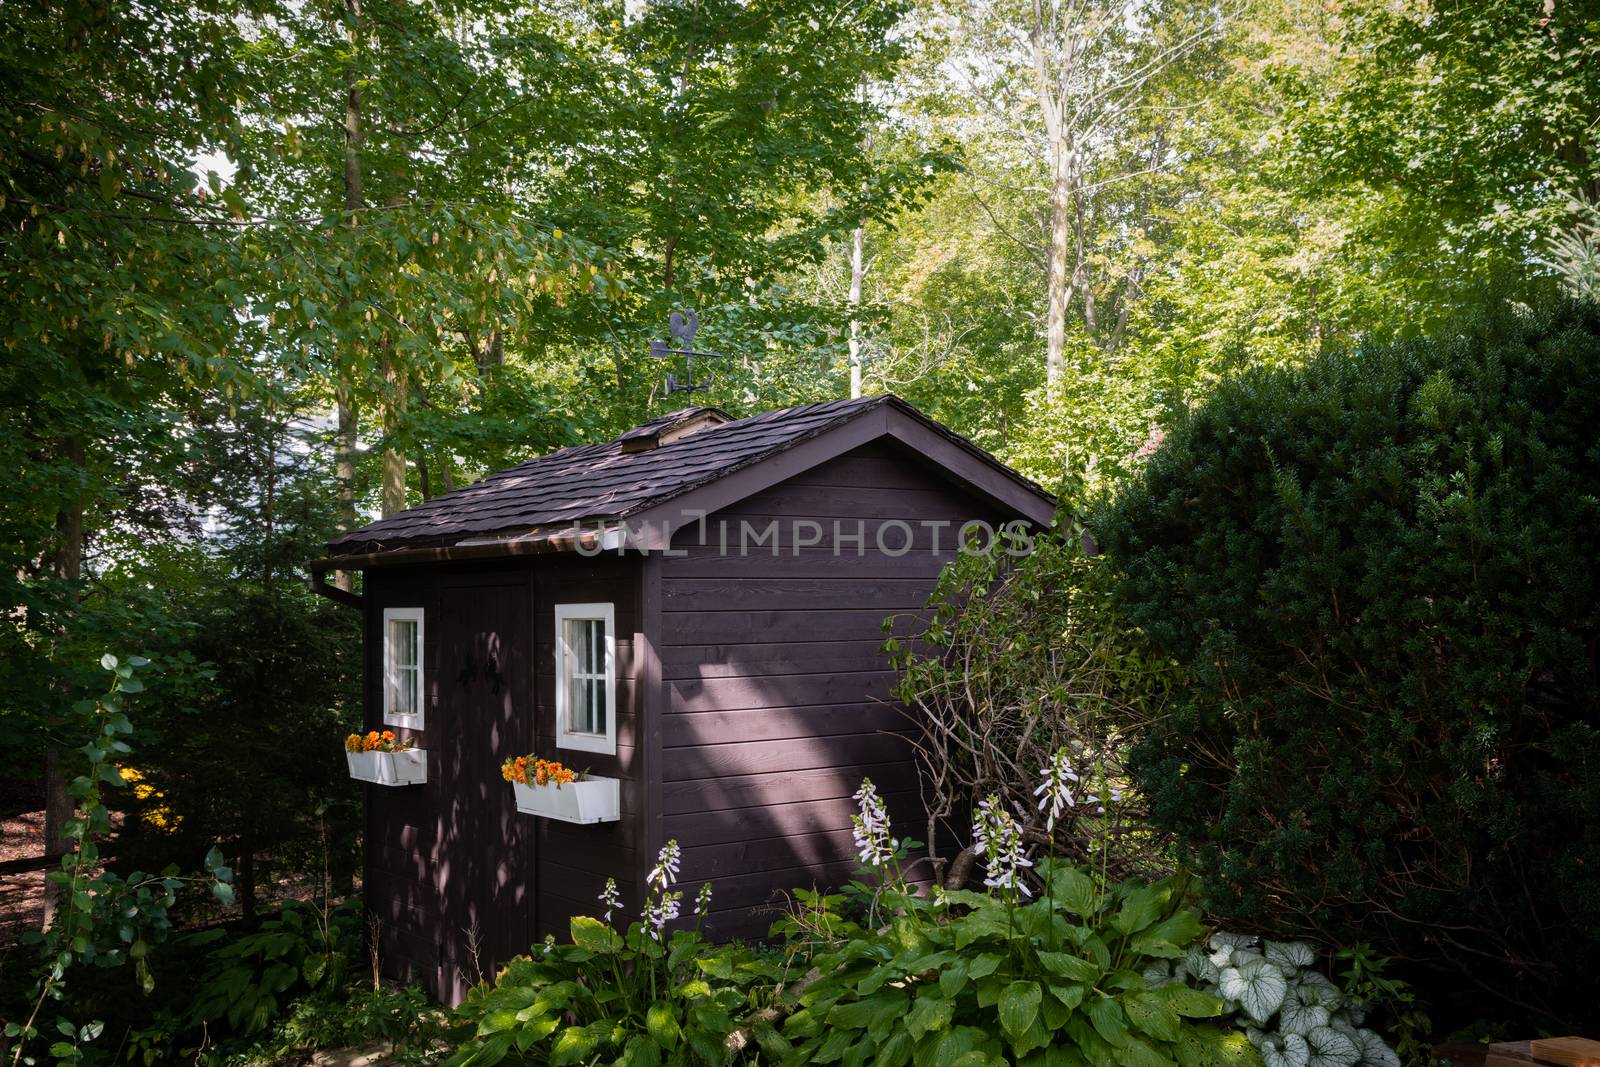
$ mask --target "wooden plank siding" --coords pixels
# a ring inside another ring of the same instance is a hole
[[[706,929],[716,936],[763,937],[795,888],[832,888],[849,879],[855,866],[850,817],[856,810],[852,795],[869,775],[885,795],[897,823],[914,833],[925,818],[907,736],[915,726],[889,699],[894,679],[881,651],[886,621],[897,635],[916,634],[924,624],[926,599],[940,570],[954,555],[957,528],[969,520],[998,521],[986,505],[927,472],[929,466],[890,442],[873,442],[834,458],[679,531],[661,562],[662,678],[660,826],[651,843],[675,837],[684,848],[682,882],[688,895],[710,880],[714,898]],[[877,550],[880,529],[890,551]]]
[[[419,788],[368,787],[365,890],[368,909],[382,921],[380,948],[386,974],[420,981],[436,998],[455,1004],[479,978],[491,978],[500,964],[549,933],[565,938],[570,914],[595,911],[594,899],[608,877],[616,879],[627,908],[640,906],[639,874],[646,790],[642,769],[640,698],[635,681],[639,583],[637,557],[550,556],[484,564],[375,569],[367,574],[366,719],[369,729],[382,729],[382,612],[385,607],[423,607],[426,716],[418,741],[429,753],[429,781]],[[558,750],[554,711],[554,605],[573,602],[610,602],[616,611],[617,755]],[[593,826],[574,826],[517,813],[498,766],[505,757],[530,751],[621,780],[621,821]],[[482,670],[491,653],[499,664],[500,686]],[[469,650],[477,672],[466,669]]]

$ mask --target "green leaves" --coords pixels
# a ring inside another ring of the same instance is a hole
[[[615,951],[621,946],[621,938],[608,926],[596,919],[583,916],[575,916],[570,921],[570,935],[572,943],[580,948],[599,953],[610,953]]]
[[[1002,1029],[1014,1040],[1020,1039],[1037,1022],[1042,994],[1040,987],[1036,982],[1016,981],[1006,987],[999,998],[998,1015]]]
[[[759,959],[741,945],[709,945],[691,930],[675,930],[664,947],[651,938],[638,921],[622,933],[591,917],[572,918],[570,944],[546,943],[509,962],[491,987],[484,984],[470,991],[456,1018],[475,1034],[446,1061],[453,1067],[494,1061],[510,1045],[531,1061],[548,1063],[683,1064],[721,1061],[729,1033],[755,1011],[760,990],[768,996],[788,980],[784,966]],[[884,1029],[903,1017],[906,995],[891,989],[860,1011],[862,1024]],[[751,1018],[751,1038],[766,1052],[787,1049],[790,1043],[767,1022]]]
[[[1095,887],[1093,881],[1078,868],[1065,864],[1054,867],[1051,875],[1053,896],[1075,915],[1085,918],[1092,916],[1095,906]]]
[[[1149,989],[1137,970],[1200,946],[1168,940],[1201,931],[1196,917],[1184,907],[1173,883],[1097,885],[1089,874],[1055,863],[1042,870],[1063,893],[1009,908],[983,892],[949,892],[937,906],[910,896],[877,901],[887,913],[901,915],[891,932],[856,928],[850,938],[814,960],[821,977],[806,990],[803,1008],[784,1025],[797,1053],[793,1062],[908,1063],[992,1062],[997,1055],[1018,1062],[1038,1050],[1051,1063],[1070,1042],[1094,1065],[1172,1064],[1181,1046],[1193,1051],[1193,1067],[1207,1067],[1204,1039],[1191,1019],[1217,1016],[1224,1010],[1218,997],[1180,985]],[[947,946],[965,947],[955,957]]]

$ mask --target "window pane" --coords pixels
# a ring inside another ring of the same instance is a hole
[[[578,679],[568,678],[569,702],[569,729],[579,732],[593,732],[590,722],[591,713],[587,687]]]
[[[607,731],[606,713],[605,680],[601,678],[596,678],[589,681],[590,691],[590,703],[593,724],[592,733],[603,734]]]
[[[588,653],[588,631],[585,620],[570,619],[565,622],[565,638],[569,654],[569,669],[576,674],[587,671]]]
[[[419,693],[420,671],[415,667],[401,667],[395,673],[396,691],[392,699],[392,711],[402,714],[416,714],[420,707]]]
[[[588,663],[585,669],[587,673],[596,674],[602,673],[604,669],[604,650],[605,646],[604,621],[600,619],[587,620],[588,638]]]
[[[395,667],[415,666],[418,662],[417,645],[417,622],[413,620],[402,620],[396,619],[390,621],[390,633],[391,661]]]

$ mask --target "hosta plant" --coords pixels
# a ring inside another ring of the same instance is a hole
[[[1160,962],[1145,971],[1146,982],[1154,989],[1197,987],[1218,996],[1246,1028],[1246,1033],[1267,1067],[1400,1067],[1399,1057],[1375,1031],[1362,1027],[1366,1006],[1350,999],[1316,967],[1317,953],[1305,942],[1258,941],[1255,937],[1219,932],[1212,934],[1204,948],[1193,946],[1180,960]]]
[[[804,991],[783,1032],[796,1046],[788,1062],[892,1065],[1089,1064],[1095,1067],[1231,1067],[1256,1061],[1244,1035],[1211,1022],[1226,1011],[1220,996],[1176,982],[1148,988],[1142,973],[1158,962],[1182,959],[1203,933],[1198,915],[1187,907],[1177,882],[1106,884],[1070,865],[1043,859],[1037,866],[1039,893],[1030,901],[1014,881],[991,874],[991,881],[1011,883],[985,892],[939,891],[932,900],[901,891],[879,898],[879,913],[893,916],[881,929],[861,931],[814,960],[820,978]]]
[[[570,923],[571,944],[556,944],[553,938],[507,964],[493,985],[474,988],[458,1013],[465,1039],[446,1067],[479,1067],[496,1063],[661,1065],[723,1064],[730,1034],[774,997],[784,978],[784,968],[740,945],[710,945],[700,937],[699,923],[710,903],[708,886],[698,894],[693,928],[673,930],[683,894],[671,888],[677,874],[678,846],[669,841],[651,875],[650,892],[639,920],[621,932],[610,921],[621,903],[614,884],[609,882],[599,901],[606,907],[604,918],[574,917]],[[751,1027],[751,1039],[781,1056],[789,1050],[768,1021],[760,1017]]]

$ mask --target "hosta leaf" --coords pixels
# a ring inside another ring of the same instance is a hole
[[[1207,992],[1190,988],[1181,984],[1165,986],[1156,993],[1170,1005],[1178,1015],[1190,1018],[1207,1018],[1221,1015],[1225,1007],[1219,998]]]
[[[983,954],[970,961],[967,966],[968,977],[974,980],[982,978],[994,972],[1002,961],[1000,957],[992,954]]]
[[[1115,1049],[1103,1039],[1097,1031],[1080,1017],[1075,1017],[1069,1020],[1066,1028],[1067,1032],[1092,1067],[1116,1067]]]
[[[925,989],[917,998],[905,1020],[905,1027],[913,1039],[919,1039],[927,1032],[944,1028],[950,1022],[954,1009],[954,1003],[935,992]]]
[[[1362,1051],[1356,1040],[1328,1026],[1313,1029],[1305,1038],[1311,1052],[1307,1067],[1354,1067],[1362,1057]]]
[[[1263,945],[1265,958],[1287,973],[1303,968],[1312,966],[1315,962],[1315,953],[1312,946],[1304,942],[1277,942],[1268,940]]]
[[[579,1026],[567,1028],[560,1034],[552,1051],[550,1062],[556,1064],[576,1063],[586,1059],[595,1048],[598,1039],[584,1027]]]
[[[1361,1063],[1366,1067],[1401,1067],[1401,1061],[1396,1052],[1375,1032],[1369,1029],[1360,1029],[1357,1034],[1361,1045]]]
[[[1037,953],[1040,962],[1047,971],[1073,981],[1096,982],[1104,971],[1093,963],[1067,953],[1041,951]]]
[[[1269,1035],[1263,1040],[1258,1049],[1265,1067],[1308,1067],[1311,1055],[1311,1051],[1304,1037],[1298,1034],[1285,1034],[1281,1035]]]
[[[680,1028],[670,1005],[662,1001],[658,1001],[647,1008],[645,1020],[647,1033],[661,1048],[670,1050],[676,1046],[680,1036]]]
[[[1244,1035],[1235,1030],[1223,1031],[1212,1025],[1201,1024],[1190,1028],[1200,1034],[1204,1045],[1206,1062],[1214,1067],[1247,1067],[1256,1063],[1259,1057]]]
[[[965,987],[968,981],[968,968],[966,960],[958,960],[941,970],[938,981],[939,987],[946,997],[953,997]]]
[[[1148,992],[1134,992],[1123,999],[1123,1007],[1133,1026],[1144,1033],[1163,1041],[1171,1041],[1176,1038],[1181,1023],[1178,1013],[1165,999]]]
[[[570,921],[570,935],[573,944],[588,951],[600,953],[615,951],[620,945],[620,939],[616,933],[598,919],[584,916],[575,916]]]
[[[1259,1022],[1265,1022],[1281,1005],[1288,990],[1287,980],[1281,971],[1263,959],[1252,959],[1239,966],[1224,968],[1219,977],[1220,990],[1223,997],[1238,1004],[1251,1018]]]
[[[1132,1038],[1126,1046],[1116,1051],[1117,1061],[1124,1067],[1171,1067],[1172,1058],[1160,1054],[1147,1043],[1137,1038]]]
[[[1145,930],[1155,923],[1170,896],[1170,887],[1157,884],[1141,887],[1129,893],[1122,906],[1111,918],[1111,927],[1126,936],[1130,936]]]
[[[1031,1027],[1038,1016],[1042,992],[1038,983],[1017,981],[1012,983],[1002,992],[998,1004],[998,1015],[1002,1027],[1008,1035],[1015,1039],[1021,1037]]]
[[[1146,955],[1172,959],[1185,955],[1185,946],[1191,946],[1203,931],[1203,926],[1197,914],[1190,909],[1183,909],[1137,934],[1129,941],[1134,949]]]
[[[1093,912],[1096,895],[1093,881],[1080,870],[1063,864],[1052,875],[1052,896],[1074,914],[1088,918]]]
[[[1127,1044],[1130,1039],[1126,1017],[1119,1002],[1104,996],[1099,996],[1088,1002],[1087,1010],[1092,1025],[1101,1038],[1113,1047],[1120,1048]]]

